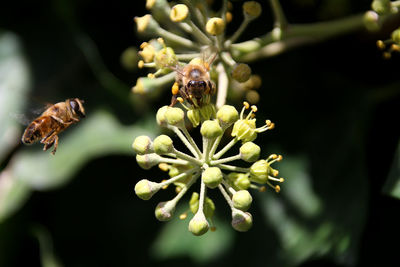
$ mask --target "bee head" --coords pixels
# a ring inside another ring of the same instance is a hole
[[[81,118],[84,118],[85,116],[85,111],[83,105],[84,101],[77,98],[73,98],[75,99],[70,99],[69,98],[68,103],[70,107],[72,112],[77,115]]]

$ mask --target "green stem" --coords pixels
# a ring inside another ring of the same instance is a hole
[[[197,174],[192,177],[192,179],[183,187],[182,187],[180,192],[176,195],[172,201],[174,201],[176,205],[179,201],[185,194],[188,190],[194,183],[200,175],[201,174]]]
[[[181,129],[186,137],[190,143],[194,148],[197,154],[199,159],[202,157],[202,154],[196,143],[195,143],[193,139],[185,127],[182,127]]]
[[[170,32],[160,27],[158,27],[157,30],[157,34],[169,41],[180,45],[185,47],[190,48],[199,49],[199,47],[197,44],[190,40],[173,33]]]
[[[288,25],[288,23],[285,16],[279,0],[270,0],[271,7],[274,15],[275,25],[275,27],[277,27],[281,29],[285,29]]]
[[[159,186],[163,187],[164,186],[171,184],[193,173],[200,170],[200,169],[198,166],[197,168],[193,168],[186,171],[169,179],[166,181],[159,183]]]
[[[174,148],[174,152],[177,157],[183,159],[196,165],[202,166],[203,162],[195,158],[190,156],[185,153],[179,151],[175,149]]]
[[[222,107],[225,104],[226,100],[229,82],[227,73],[223,64],[221,63],[219,63],[216,68],[218,73],[218,90],[216,104],[216,108],[218,109]]]
[[[221,184],[219,184],[218,187],[222,194],[226,200],[228,204],[231,208],[232,209],[234,208],[233,203],[227,192],[225,190]]]
[[[206,45],[210,45],[212,42],[203,31],[201,31],[190,19],[188,23],[193,30],[192,33],[192,35],[204,44]]]
[[[244,31],[247,27],[250,22],[252,21],[249,17],[245,16],[245,17],[241,24],[234,34],[227,40],[225,41],[224,45],[225,47],[229,47],[232,43],[235,43],[236,41]]]
[[[238,139],[236,138],[233,139],[223,148],[216,154],[214,155],[213,159],[218,159],[224,154],[237,143]]]
[[[174,131],[185,145],[196,158],[199,159],[199,155],[196,150],[187,139],[177,127],[173,126],[169,127],[171,129]]]
[[[219,144],[221,140],[223,135],[221,135],[219,136],[215,139],[212,147],[210,151],[210,157],[213,158],[215,152],[218,147]]]
[[[204,182],[202,178],[201,180],[200,194],[199,201],[199,206],[198,210],[202,212],[203,213],[204,202],[206,193],[206,187]]]
[[[218,167],[225,170],[237,172],[241,172],[245,173],[249,172],[249,168],[244,168],[230,165],[222,164],[217,164],[219,165],[215,165]]]
[[[199,57],[202,55],[199,53],[191,53],[189,54],[178,54],[176,55],[178,60],[181,61],[189,61],[193,59],[194,58]]]
[[[237,155],[233,156],[217,160],[214,160],[210,162],[211,165],[215,165],[229,162],[236,160],[242,159],[241,158],[240,154]]]
[[[188,165],[189,163],[188,161],[184,160],[174,159],[162,157],[160,157],[160,162],[172,164],[183,165]]]

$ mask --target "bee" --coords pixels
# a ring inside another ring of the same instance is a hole
[[[209,101],[210,97],[215,94],[216,90],[215,84],[210,80],[210,76],[209,72],[211,63],[215,60],[216,53],[209,63],[202,60],[197,60],[200,62],[190,63],[181,68],[177,67],[174,68],[177,74],[175,83],[172,87],[172,97],[170,106],[174,106],[177,101],[182,102],[185,100],[193,106],[196,107],[201,107],[204,103],[205,99]]]
[[[81,118],[85,118],[85,111],[83,105],[84,101],[77,98],[72,98],[62,102],[60,102],[50,106],[37,118],[30,123],[25,130],[21,140],[25,144],[30,145],[40,140],[40,143],[44,144],[43,150],[46,151],[54,145],[54,149],[50,152],[54,155],[57,149],[59,140],[58,134],[70,126],[71,124],[79,122]]]

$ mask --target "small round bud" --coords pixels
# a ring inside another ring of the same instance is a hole
[[[392,8],[391,1],[389,0],[374,0],[371,4],[371,6],[372,10],[376,12],[380,15],[388,14],[391,13]]]
[[[158,183],[152,182],[146,179],[141,179],[135,186],[135,192],[138,197],[144,200],[149,200],[154,194],[158,192],[161,187],[160,186]]]
[[[140,155],[136,155],[136,160],[139,166],[144,169],[147,170],[154,166],[156,166],[159,162],[160,164],[160,156],[154,153],[149,153],[151,154]]]
[[[226,128],[230,126],[233,123],[238,120],[239,116],[238,111],[233,106],[227,105],[223,105],[218,111],[216,115],[222,127]]]
[[[268,175],[269,165],[267,161],[265,160],[258,160],[250,167],[250,171],[251,177],[250,175],[250,180],[256,182],[260,184],[264,184],[266,183],[268,179]]]
[[[215,205],[213,201],[208,197],[205,198],[204,207],[204,214],[206,217],[207,218],[212,218],[213,215],[215,211]],[[195,214],[197,213],[199,206],[199,195],[197,192],[193,192],[193,193],[189,202],[189,207],[192,213]]]
[[[208,20],[206,24],[206,31],[210,34],[215,36],[223,33],[225,29],[225,23],[223,19],[218,17],[213,17]]]
[[[134,47],[127,47],[129,48],[125,49],[121,55],[120,60],[121,64],[125,69],[129,71],[136,70],[138,66],[138,62],[137,49]]]
[[[252,197],[248,191],[246,190],[241,190],[239,191],[238,191],[232,196],[232,200],[234,207],[243,211],[247,211],[249,209],[252,202]]]
[[[159,108],[157,112],[156,117],[157,122],[160,126],[164,126],[164,128],[167,124],[165,117],[165,114],[167,110],[170,107],[166,106],[162,106],[164,107]]]
[[[222,172],[221,171],[218,167],[209,167],[211,168],[207,168],[202,174],[202,179],[208,188],[215,188],[222,182],[223,176]]]
[[[209,227],[209,224],[203,212],[197,212],[190,222],[188,228],[191,233],[196,236],[199,236],[204,234],[208,231]]]
[[[207,120],[202,123],[202,125],[200,131],[203,137],[207,138],[208,139],[213,139],[221,135],[222,135],[223,131],[219,124],[217,120]]]
[[[178,4],[174,6],[173,6],[170,12],[170,17],[171,21],[176,22],[181,22],[185,20],[188,16],[189,14],[189,10],[187,6],[183,4]]]
[[[235,190],[247,190],[250,186],[249,174],[247,173],[238,173],[232,172],[227,176],[228,178],[232,183]]]
[[[192,109],[187,112],[187,116],[191,123],[192,123],[193,127],[197,127],[200,123],[201,122],[200,113],[199,109]]]
[[[252,73],[251,69],[248,64],[240,63],[234,66],[232,72],[232,78],[241,83],[246,82],[251,77],[251,73]]]
[[[183,125],[184,121],[184,114],[183,110],[179,108],[169,107],[168,107],[165,113],[165,121],[170,125],[176,126],[178,127]]]
[[[153,152],[152,146],[152,142],[149,136],[138,136],[134,141],[132,145],[132,147],[135,151],[136,153],[141,155],[151,153]]]
[[[173,142],[172,140],[169,136],[165,135],[160,135],[155,139],[153,143],[154,151],[157,154],[161,155],[165,154],[170,153],[173,151]]]
[[[392,39],[395,43],[400,45],[400,28],[396,29],[396,30],[392,32],[391,37]]]
[[[252,217],[250,213],[241,211],[242,210],[234,209],[232,211],[232,227],[236,230],[240,232],[245,232],[249,230],[252,226]]]
[[[214,119],[216,115],[215,106],[212,104],[204,104],[203,102],[203,105],[199,110],[201,116],[201,120],[210,120],[211,118]]]
[[[242,5],[244,15],[250,17],[248,18],[254,19],[260,16],[262,11],[262,7],[261,6],[258,2],[254,1],[247,1]]]
[[[379,19],[379,15],[376,12],[372,11],[367,11],[364,15],[363,20],[364,24],[367,29],[368,30],[373,32],[379,30],[381,26]]]
[[[176,202],[172,201],[168,201],[166,202],[160,202],[157,206],[155,210],[155,217],[160,221],[167,221],[171,219],[175,211]]]
[[[199,194],[197,192],[193,192],[191,198],[189,202],[189,207],[192,213],[195,214],[197,213],[199,205]]]
[[[178,61],[174,51],[171,47],[165,47],[158,51],[157,51],[154,57],[154,61],[157,69],[161,69],[168,66],[176,66]]]
[[[141,17],[135,17],[134,20],[137,25],[137,31],[140,33],[146,32],[147,33],[156,33],[159,26],[158,24],[153,18],[150,14],[147,14]]]
[[[247,162],[253,162],[259,159],[260,153],[261,150],[259,146],[252,142],[245,142],[240,148],[240,153],[241,159]]]

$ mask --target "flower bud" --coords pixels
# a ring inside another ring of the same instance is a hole
[[[191,123],[192,123],[193,127],[197,127],[200,123],[201,122],[200,113],[199,109],[192,109],[187,112],[187,116]]]
[[[163,127],[167,126],[167,123],[165,118],[165,114],[167,110],[170,107],[166,106],[162,106],[164,107],[159,108],[157,112],[156,117],[157,123],[161,126],[165,126]]]
[[[240,63],[234,66],[232,72],[232,78],[241,83],[246,82],[251,77],[251,73],[252,73],[251,69],[248,64]]]
[[[372,10],[379,14],[379,15],[383,15],[391,13],[392,8],[391,1],[389,0],[374,0],[371,5]]]
[[[250,175],[250,180],[260,184],[264,184],[266,183],[268,179],[268,175],[269,165],[267,161],[265,160],[258,160],[250,167],[250,171],[251,177]]]
[[[394,42],[399,45],[400,45],[400,28],[396,29],[396,30],[392,32],[391,37]]]
[[[258,2],[254,1],[246,1],[248,2],[244,2],[243,7],[242,5],[244,16],[249,18],[252,19],[259,17],[262,11],[262,7],[261,6]]]
[[[172,201],[168,201],[166,202],[160,202],[157,206],[155,210],[155,217],[160,221],[167,221],[171,219],[175,211],[176,202]]]
[[[221,171],[218,167],[209,167],[211,168],[207,168],[202,174],[202,179],[206,186],[210,188],[215,188],[222,182],[223,176],[222,172]]]
[[[240,148],[240,153],[241,159],[247,162],[253,162],[257,160],[258,160],[260,153],[261,150],[259,146],[252,142],[245,142]]]
[[[249,174],[247,173],[238,173],[232,172],[227,176],[229,180],[233,186],[235,190],[247,190],[250,186]]]
[[[158,183],[152,182],[146,179],[141,179],[135,186],[135,192],[138,197],[144,200],[149,200],[154,194],[158,192],[161,187],[160,186]]]
[[[134,141],[132,145],[132,147],[135,151],[136,153],[141,155],[146,154],[152,153],[153,151],[152,141],[151,141],[150,137],[146,136],[138,136]]]
[[[155,139],[153,144],[154,150],[155,153],[161,155],[165,154],[170,153],[173,151],[173,142],[171,138],[169,136],[165,135],[160,135]]]
[[[156,52],[154,59],[155,64],[157,69],[161,69],[165,67],[178,65],[177,64],[178,61],[174,51],[171,47],[165,47],[160,50]]]
[[[243,119],[236,121],[233,127],[231,135],[236,137],[243,142],[247,142],[255,140],[257,136],[256,127],[256,120],[254,119],[249,120],[247,119]]]
[[[204,214],[206,218],[212,218],[213,215],[215,211],[215,205],[213,201],[208,197],[205,198],[204,209]],[[199,195],[197,192],[193,192],[193,193],[189,202],[189,206],[192,213],[195,214],[197,213],[199,206]]]
[[[188,16],[189,14],[189,10],[187,6],[183,4],[178,4],[174,6],[173,6],[170,12],[170,17],[171,21],[176,22],[181,22],[185,20]]]
[[[137,50],[135,47],[127,47],[129,48],[125,49],[121,55],[120,60],[121,64],[125,69],[129,71],[136,70],[138,65],[138,61]]]
[[[136,159],[139,166],[144,169],[147,170],[154,166],[156,166],[160,161],[160,156],[154,153],[149,153],[151,154],[140,155],[136,155]]]
[[[241,211],[242,210],[234,209],[232,211],[232,227],[236,230],[240,232],[245,232],[249,230],[252,226],[252,217],[250,213]]]
[[[170,125],[176,126],[178,127],[183,126],[184,120],[184,114],[183,110],[179,108],[169,107],[168,107],[165,113],[165,121]]]
[[[155,50],[154,46],[146,42],[144,43],[143,43],[141,47],[143,47],[141,51],[139,51],[139,55],[141,56],[145,63],[146,62],[152,62],[154,58],[155,54]]]
[[[206,31],[210,34],[215,36],[223,33],[225,29],[225,23],[223,19],[218,17],[213,17],[208,20],[206,24]]]
[[[227,128],[236,121],[238,120],[239,116],[238,112],[235,107],[228,105],[223,105],[218,111],[216,115],[220,123],[220,124],[223,128]]]
[[[201,117],[201,119],[202,121],[207,120],[214,119],[216,115],[215,106],[212,104],[204,104],[203,102],[203,105],[199,110]]]
[[[200,131],[203,137],[207,138],[208,139],[213,139],[221,135],[222,135],[223,131],[219,124],[217,120],[207,120],[202,123],[202,125]]]
[[[363,20],[364,24],[367,29],[368,30],[373,32],[379,30],[381,26],[379,19],[379,15],[376,12],[372,11],[367,11],[364,15]]]
[[[159,25],[153,18],[150,14],[147,14],[141,17],[135,17],[134,20],[137,25],[137,30],[139,33],[143,33],[145,32],[151,34],[156,34],[159,27]]]
[[[252,202],[252,197],[248,191],[246,190],[239,190],[241,191],[237,191],[232,197],[232,200],[234,207],[238,209],[243,211],[247,211],[249,209]]]
[[[205,234],[208,230],[209,228],[209,224],[203,212],[197,212],[194,217],[193,217],[189,223],[188,229],[193,235],[198,236]]]

